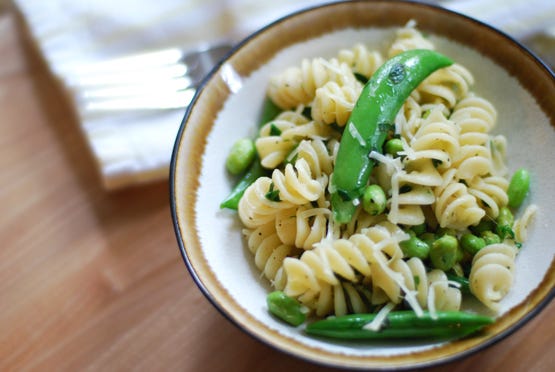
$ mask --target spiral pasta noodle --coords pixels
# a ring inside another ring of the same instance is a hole
[[[469,193],[467,186],[463,183],[454,178],[457,169],[451,169],[444,174],[444,181],[442,185],[435,188],[434,192],[436,196],[436,200],[434,206],[435,215],[441,227],[459,230],[463,230],[472,225],[478,224],[485,214],[485,211],[479,206],[475,196]]]
[[[247,245],[249,249],[254,256],[254,261],[257,268],[261,270],[262,274],[278,288],[282,286],[280,283],[281,272],[283,269],[283,260],[293,252],[294,246],[282,243],[277,234],[273,223],[270,223],[260,226],[255,229],[244,229],[243,232],[247,240]]]
[[[420,31],[415,28],[415,24],[411,22],[405,27],[399,29],[396,33],[396,37],[389,49],[387,53],[390,58],[398,54],[408,50],[417,49],[435,49],[433,43],[428,40],[424,37]]]
[[[514,276],[515,258],[517,254],[517,248],[505,243],[488,245],[479,251],[473,258],[471,270],[469,277],[471,292],[484,304],[492,310],[498,310],[499,302],[505,297],[512,285]]]
[[[462,299],[462,295],[459,289],[450,286],[447,276],[443,271],[435,269],[428,272],[424,264],[419,258],[414,257],[407,260],[397,259],[391,265],[392,268],[403,275],[406,287],[410,291],[415,291],[416,300],[423,309],[428,309],[432,312],[439,311],[456,311],[460,309]]]
[[[449,108],[453,108],[459,100],[467,95],[474,82],[474,78],[466,68],[458,64],[454,64],[446,68],[434,72],[417,87],[417,91],[421,94],[421,102],[428,103],[441,103],[445,105]]]
[[[383,63],[384,59],[380,52],[375,50],[369,50],[365,45],[358,43],[349,49],[343,49],[339,51],[338,57],[339,63],[346,63],[354,73],[357,73],[369,79],[374,73]]]
[[[293,164],[287,164],[283,172],[279,169],[275,169],[272,174],[272,182],[274,189],[279,192],[279,200],[297,205],[301,205],[311,201],[315,201],[323,195],[325,186],[322,182],[313,178],[309,165],[305,159],[299,159]]]
[[[285,201],[278,202],[270,199],[266,195],[273,189],[272,179],[268,177],[260,177],[251,185],[246,189],[238,204],[238,215],[242,223],[249,228],[255,228],[275,220],[277,213],[282,209],[288,209],[294,205]]]
[[[311,121],[299,112],[293,111],[284,111],[278,115],[275,119],[264,125],[260,130],[255,145],[263,166],[267,168],[275,168],[284,161],[289,154],[301,140],[307,138],[320,137],[324,138],[330,136],[330,130],[325,126]]]
[[[455,108],[450,118],[461,128],[460,137],[461,148],[458,156],[454,161],[454,167],[458,168],[457,176],[461,179],[470,179],[476,176],[483,176],[493,173],[493,166],[491,150],[488,147],[489,137],[488,132],[494,127],[497,114],[491,103],[482,98],[474,96],[469,96],[461,101]]]
[[[459,149],[458,128],[451,122],[446,119],[440,109],[433,109],[427,118],[423,120],[411,141],[409,145],[404,146],[406,155],[405,164],[405,169],[397,172],[391,176],[391,203],[388,217],[391,222],[409,225],[417,225],[425,222],[425,217],[421,207],[427,205],[432,205],[435,201],[435,197],[431,187],[442,185],[443,179],[433,163],[438,162],[438,168],[450,167],[452,159]],[[401,193],[402,188],[408,188],[408,191]]]
[[[507,205],[508,201],[507,191],[509,182],[506,178],[498,176],[483,177],[485,178],[477,177],[471,179],[468,183],[468,191],[471,195],[475,196],[481,207],[485,210],[487,215],[493,218],[498,218],[500,208]]]
[[[341,63],[336,59],[326,60],[322,58],[316,58],[312,60],[306,59],[302,61],[300,67],[292,67],[284,71],[282,74],[272,77],[269,82],[268,95],[276,105],[284,109],[291,109],[296,107],[300,104],[308,105],[313,99],[316,93],[316,90],[328,82],[333,81],[341,85],[356,84],[356,79],[347,64]]]
[[[312,115],[315,121],[327,124],[336,124],[343,128],[346,123],[362,89],[361,85],[356,83],[341,86],[334,81],[330,81],[323,86],[317,89],[312,107]]]

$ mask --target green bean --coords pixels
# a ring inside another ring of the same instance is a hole
[[[411,236],[408,240],[401,241],[400,244],[401,249],[405,257],[416,257],[421,259],[425,259],[429,256],[430,246],[424,241],[415,236]]]
[[[530,175],[528,171],[524,168],[520,168],[515,172],[511,178],[507,192],[507,195],[509,200],[508,205],[512,208],[518,208],[522,203],[528,193],[530,186]]]
[[[458,283],[460,286],[459,288],[463,294],[471,294],[469,281],[468,278],[454,274],[450,273],[445,274],[447,275],[448,280]]]
[[[375,319],[376,314],[354,314],[327,318],[307,325],[306,331],[309,335],[351,340],[370,339],[404,339],[427,338],[453,338],[462,337],[475,332],[494,321],[491,317],[456,311],[438,311],[435,318],[427,311],[420,317],[413,311],[395,311],[388,314],[382,328],[376,331],[364,327]]]
[[[362,206],[365,211],[371,215],[375,216],[383,213],[386,207],[386,203],[387,199],[385,193],[381,187],[377,184],[373,184],[366,187],[362,196]]]
[[[434,51],[418,49],[403,52],[385,62],[372,76],[363,89],[352,111],[342,136],[336,160],[332,182],[331,204],[335,221],[342,223],[350,222],[356,209],[356,203],[352,202],[360,198],[368,181],[374,165],[374,160],[370,159],[369,155],[372,151],[381,152],[386,138],[393,130],[395,117],[408,96],[425,78],[438,69],[453,64],[450,59]]]
[[[481,249],[486,246],[485,240],[482,238],[470,233],[465,233],[460,238],[460,244],[463,249],[467,252],[473,256]]]
[[[249,169],[245,173],[237,182],[231,192],[220,204],[220,208],[226,208],[234,210],[237,210],[239,202],[247,187],[251,185],[256,179],[265,175],[268,173],[262,166],[257,156],[255,158],[252,162]],[[261,117],[259,121],[259,126],[262,126],[277,116],[281,110],[276,104],[268,98],[266,98],[263,107]]]
[[[457,238],[451,235],[446,234],[441,237],[433,242],[431,246],[429,254],[431,262],[434,267],[444,271],[451,269],[456,263],[459,258],[459,248]]]
[[[226,167],[229,172],[234,175],[238,175],[244,172],[250,165],[253,161],[256,155],[256,149],[254,143],[250,138],[244,138],[240,139],[234,143],[227,157],[226,162]]]
[[[246,173],[242,177],[239,181],[235,186],[231,193],[220,203],[220,208],[225,208],[235,210],[237,210],[239,202],[247,187],[259,178],[263,176],[268,174],[268,172],[260,163],[258,157],[255,157],[255,159]]]
[[[399,152],[403,151],[403,145],[401,139],[397,138],[392,138],[386,142],[384,147],[385,153],[392,155],[393,157],[397,157]]]
[[[298,326],[306,321],[306,315],[303,311],[301,304],[295,299],[286,295],[283,291],[275,291],[268,294],[266,299],[268,308],[271,314],[288,323],[294,326]]]

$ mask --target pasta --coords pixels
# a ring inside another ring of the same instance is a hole
[[[512,284],[514,272],[515,260],[517,249],[513,246],[504,243],[490,245],[479,251],[474,257],[469,278],[471,291],[480,301],[493,310],[497,310],[499,305],[499,301],[507,294]]]
[[[508,227],[510,234],[480,228],[496,220],[508,206],[508,168],[505,162],[508,146],[504,136],[492,134],[498,118],[494,105],[474,91],[474,77],[463,65],[455,64],[431,74],[410,95],[395,118],[391,138],[399,141],[401,148],[395,153],[373,150],[368,156],[376,163],[369,181],[382,187],[387,200],[384,213],[372,215],[355,199],[356,212],[350,223],[338,224],[333,220],[330,200],[335,160],[341,136],[362,89],[361,79],[371,78],[387,57],[415,48],[435,49],[435,45],[410,23],[396,32],[394,39],[386,49],[372,49],[360,43],[340,50],[335,58],[306,59],[270,78],[267,96],[284,111],[260,128],[256,148],[261,163],[272,175],[259,178],[245,190],[238,207],[238,215],[244,227],[243,232],[256,266],[275,288],[298,300],[315,316],[381,311],[382,315],[395,308],[409,307],[419,315],[426,309],[433,315],[438,311],[464,308],[463,293],[446,273],[469,277],[471,293],[491,310],[499,310],[501,301],[511,288],[518,248],[526,239],[537,207],[532,205]],[[416,237],[436,239],[425,244],[432,250],[438,238],[450,234],[462,247],[462,236],[485,232],[499,239],[486,242],[474,252],[465,251],[449,269],[439,268],[428,256],[418,257],[408,253],[405,243]]]

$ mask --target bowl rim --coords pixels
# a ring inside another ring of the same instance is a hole
[[[326,361],[319,360],[281,348],[271,342],[247,327],[242,326],[238,320],[222,306],[202,281],[195,269],[188,254],[184,238],[179,223],[177,201],[176,177],[178,156],[187,122],[198,100],[206,86],[220,70],[223,64],[250,42],[287,20],[324,8],[340,6],[351,3],[388,3],[398,5],[405,5],[409,4],[413,6],[431,8],[438,12],[462,19],[499,36],[525,54],[530,60],[539,65],[540,69],[555,83],[555,72],[546,62],[542,60],[531,50],[515,38],[491,25],[465,14],[442,7],[438,5],[411,0],[349,0],[347,1],[335,1],[306,7],[283,16],[250,34],[234,45],[231,49],[212,69],[201,82],[180,123],[172,152],[169,173],[169,185],[170,209],[173,227],[181,256],[193,280],[202,293],[217,310],[234,325],[243,332],[273,349],[314,364],[330,367],[347,367],[357,369],[367,369],[356,365],[343,366]],[[517,321],[492,337],[474,346],[443,358],[428,360],[417,364],[382,366],[369,368],[381,370],[405,370],[409,369],[436,366],[462,359],[487,348],[506,338],[517,331],[540,313],[555,297],[555,286],[552,286],[534,308],[528,311]],[[554,281],[555,273],[555,258],[541,282],[528,296],[532,296],[549,277]],[[550,117],[551,126],[555,127],[555,117]],[[542,102],[537,102],[540,108],[544,109]],[[528,90],[528,86],[524,85],[524,89]]]

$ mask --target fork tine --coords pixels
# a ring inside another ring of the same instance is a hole
[[[113,97],[108,99],[86,100],[79,103],[83,115],[88,116],[101,113],[126,110],[153,110],[176,109],[187,107],[190,103],[196,91],[195,87],[179,91],[169,92],[147,95],[140,95],[125,97]]]
[[[198,84],[213,67],[231,48],[230,43],[201,47],[190,51],[184,52],[178,49],[169,49],[156,52],[144,53],[115,59],[83,67],[67,84],[73,92],[79,109],[86,115],[101,112],[121,110],[145,110],[182,108],[188,106],[194,95]]]

